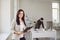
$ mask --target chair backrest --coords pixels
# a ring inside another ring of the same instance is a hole
[[[47,29],[52,29],[53,23],[52,21],[47,21]]]

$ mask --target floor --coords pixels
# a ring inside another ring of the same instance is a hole
[[[0,33],[0,40],[6,40],[9,34],[10,33]]]

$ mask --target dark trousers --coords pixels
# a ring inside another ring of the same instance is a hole
[[[20,38],[20,40],[26,40],[25,37],[21,37],[23,38]]]
[[[40,29],[41,26],[36,27],[39,29]],[[44,26],[41,27],[44,29]]]
[[[36,40],[39,40],[37,37]]]

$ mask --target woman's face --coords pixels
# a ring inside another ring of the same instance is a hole
[[[17,16],[20,16],[18,17],[22,19],[23,15],[23,11],[18,12],[21,13]]]

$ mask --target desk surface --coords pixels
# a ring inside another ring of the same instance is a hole
[[[37,31],[31,30],[31,33],[33,38],[44,37],[50,37],[54,38],[56,35],[56,31],[54,30],[42,31],[38,30],[40,31]]]

